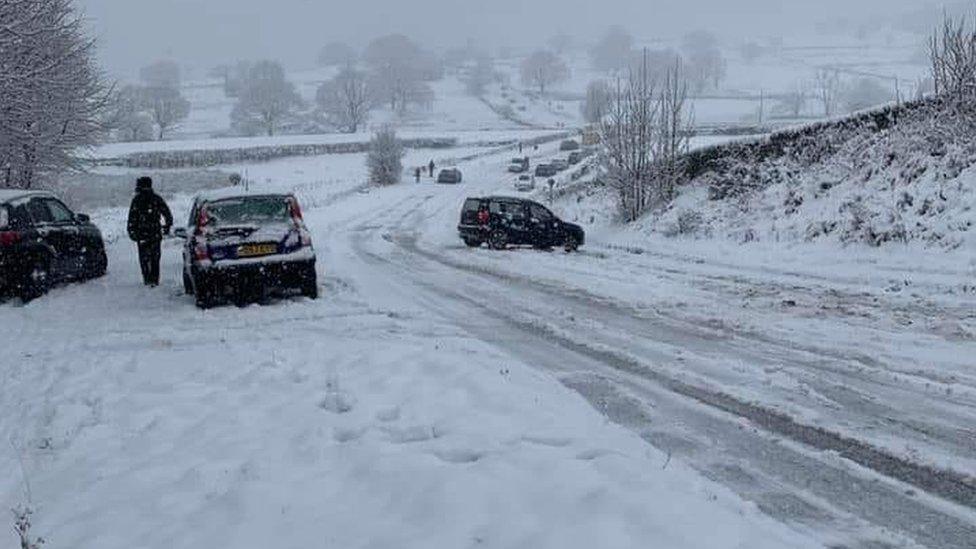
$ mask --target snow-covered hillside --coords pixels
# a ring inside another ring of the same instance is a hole
[[[976,124],[972,114],[938,101],[925,101],[871,112],[841,121],[776,134],[764,140],[723,145],[697,152],[689,157],[692,180],[667,212],[651,214],[642,225],[644,229],[669,235],[690,234],[734,241],[810,242],[819,241],[876,246],[913,244],[948,249],[976,250],[976,149],[971,138]]]

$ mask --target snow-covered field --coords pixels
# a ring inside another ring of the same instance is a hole
[[[30,306],[0,305],[6,367],[0,373],[0,434],[6,443],[0,465],[11,473],[0,480],[0,499],[6,507],[29,503],[36,508],[34,531],[54,547],[165,547],[232,546],[445,547],[476,545],[499,547],[645,547],[649,539],[668,547],[814,547],[818,542],[765,516],[757,507],[607,419],[548,370],[462,324],[450,312],[430,307],[411,280],[401,278],[398,265],[383,266],[401,255],[389,232],[415,216],[404,209],[414,203],[451,217],[460,195],[497,188],[480,175],[503,169],[505,156],[463,164],[475,183],[459,188],[407,183],[397,188],[333,196],[360,180],[362,156],[336,157],[334,182],[323,182],[292,162],[263,166],[269,187],[299,190],[318,246],[323,298],[318,301],[296,299],[249,307],[198,311],[179,286],[178,245],[171,240],[164,249],[165,283],[156,291],[139,286],[134,249],[124,238],[122,208],[93,212],[109,243],[110,275],[93,283],[62,287]],[[172,201],[178,219],[185,219],[188,196]],[[449,287],[453,281],[439,276],[425,282]]]

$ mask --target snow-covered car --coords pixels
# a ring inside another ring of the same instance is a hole
[[[565,171],[570,167],[570,163],[565,159],[555,159],[550,163],[553,168],[558,172]]]
[[[525,174],[518,177],[515,182],[514,187],[516,191],[521,192],[532,192],[535,188],[535,181],[533,177],[529,175]]]
[[[456,168],[448,168],[440,171],[437,179],[437,183],[444,184],[460,184],[462,181],[462,172]]]
[[[104,275],[107,268],[107,258],[101,233],[87,215],[74,213],[62,202],[49,192],[13,190],[0,190],[0,294],[14,294],[26,301],[34,300],[46,293],[52,284],[62,281],[95,279]]]
[[[544,249],[560,246],[568,252],[576,250],[585,243],[585,231],[578,225],[563,221],[542,205],[530,200],[513,197],[496,196],[481,198],[468,198],[463,205],[458,229],[460,237],[467,246],[477,248],[488,242],[490,249],[503,250],[510,246],[531,246]]]
[[[318,297],[316,269],[316,255],[296,197],[290,194],[251,194],[234,189],[205,193],[196,198],[186,228],[177,228],[176,235],[186,240],[183,252],[183,282],[186,293],[194,295],[198,306],[202,308],[211,307],[229,295],[239,305],[275,291],[297,291],[302,295],[314,299]]]
[[[519,174],[527,172],[530,168],[529,162],[527,157],[525,158],[516,158],[512,160],[508,167],[508,172]]]
[[[584,154],[580,151],[576,151],[568,154],[567,160],[570,165],[576,165],[580,163],[584,158]]]

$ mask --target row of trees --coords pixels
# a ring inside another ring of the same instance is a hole
[[[669,49],[656,51],[636,50],[634,37],[621,26],[613,26],[590,49],[590,60],[594,68],[619,75],[629,71],[637,71],[646,66],[652,77],[663,77],[678,60],[684,68],[681,73],[690,90],[699,95],[709,89],[717,89],[727,74],[727,64],[716,37],[707,31],[695,31],[684,36],[680,51]]]
[[[94,61],[94,41],[86,36],[83,22],[75,10],[71,0],[5,0],[0,11],[0,187],[29,188],[46,175],[79,167],[78,150],[97,143],[103,132],[103,116],[111,91]]]

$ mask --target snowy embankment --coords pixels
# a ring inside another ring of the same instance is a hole
[[[270,190],[298,191],[319,252],[323,300],[285,300],[271,305],[198,311],[180,289],[178,244],[169,240],[164,249],[164,283],[154,291],[139,286],[134,249],[124,237],[124,209],[93,211],[108,243],[111,269],[105,280],[60,288],[30,306],[0,305],[4,360],[0,369],[0,468],[11,473],[0,478],[0,505],[9,507],[30,503],[36,510],[33,532],[48,539],[47,547],[310,547],[567,547],[770,548],[816,546],[732,494],[605,418],[559,381],[495,344],[483,342],[448,316],[420,306],[412,294],[390,286],[390,273],[358,250],[393,246],[379,236],[400,218],[397,205],[439,192],[453,205],[455,192],[490,192],[498,186],[487,175],[504,169],[506,157],[462,164],[470,181],[464,189],[407,183],[396,188],[349,194],[362,180],[362,155],[334,158],[324,181],[321,158],[253,165],[252,177]],[[186,218],[189,196],[171,201],[178,221]],[[427,160],[414,150],[407,165]]]
[[[744,141],[696,152],[689,156],[689,172],[692,178],[666,213],[649,215],[636,229],[668,235],[682,234],[738,242],[762,241],[783,243],[826,242],[844,245],[861,244],[874,247],[906,245],[976,252],[973,230],[976,223],[976,146],[971,138],[976,125],[976,113],[934,100],[923,101],[867,112],[845,119],[778,133],[759,141]]]

